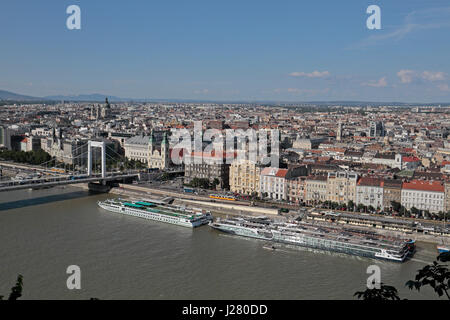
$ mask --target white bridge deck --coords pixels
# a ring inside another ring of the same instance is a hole
[[[34,189],[57,186],[62,185],[74,184],[87,183],[92,182],[121,180],[126,179],[139,177],[137,173],[133,174],[120,174],[109,176],[103,177],[99,176],[97,177],[93,176],[89,177],[83,176],[75,176],[57,177],[34,179],[25,180],[17,181],[8,181],[0,183],[0,192],[12,191],[26,189],[30,188]]]

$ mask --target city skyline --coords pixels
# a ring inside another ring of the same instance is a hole
[[[116,3],[77,1],[56,1],[44,3],[26,3],[27,11],[22,11],[23,1],[4,4],[0,17],[0,33],[7,44],[0,54],[3,72],[0,78],[0,89],[38,97],[100,93],[105,95],[141,99],[170,99],[230,101],[356,101],[429,103],[450,101],[449,75],[450,71],[446,57],[450,45],[448,39],[450,8],[444,1],[411,1],[405,4],[382,1],[351,1],[331,4],[311,3],[302,4],[286,1],[280,4],[228,2],[224,4],[206,2],[159,4],[140,2],[125,5]],[[65,24],[67,17],[66,8],[73,3],[81,7],[81,30],[68,30]],[[381,30],[368,30],[366,8],[373,3],[381,7]]]

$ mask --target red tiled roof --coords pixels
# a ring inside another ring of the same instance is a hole
[[[217,152],[214,150],[213,149],[211,153],[205,152],[193,152],[187,156],[210,158],[236,158],[237,156],[237,152],[227,152],[225,151],[221,152]]]
[[[402,185],[402,189],[420,190],[423,191],[440,192],[444,192],[444,186],[438,181],[429,181],[417,180],[413,180],[409,182],[404,182]]]
[[[415,150],[412,148],[403,148],[403,152],[408,153],[415,153]]]
[[[358,182],[358,185],[363,186],[368,186],[383,187],[384,182],[383,181],[382,179],[367,177],[361,177]]]
[[[277,177],[285,177],[288,171],[287,169],[279,169],[276,174]]]
[[[261,175],[272,175],[272,172],[274,172],[274,175],[272,176],[281,177],[285,177],[288,171],[288,169],[281,169],[273,167],[266,167],[261,171]]]
[[[307,177],[307,180],[325,181],[327,181],[327,176],[323,175],[319,175],[313,176],[315,175],[311,175]]]
[[[413,156],[411,157],[403,157],[402,160],[404,162],[418,162],[422,161],[418,158]]]

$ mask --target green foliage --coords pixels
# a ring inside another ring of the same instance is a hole
[[[447,265],[439,264],[436,260],[431,264],[426,266],[419,270],[414,280],[407,281],[406,286],[411,290],[415,289],[419,292],[422,287],[429,286],[436,292],[440,298],[445,294],[450,301],[449,289],[450,291],[450,272]],[[400,300],[397,291],[394,287],[381,284],[380,289],[367,289],[363,291],[356,292],[354,295],[359,299],[376,301],[391,300]],[[446,262],[450,261],[450,253],[446,252],[441,254],[437,257],[437,261]]]
[[[379,289],[375,288],[371,289],[367,289],[364,291],[360,291],[355,293],[354,296],[355,296],[359,299],[371,301],[375,301],[396,300],[400,300],[396,287],[385,285],[382,282]]]
[[[442,262],[446,262],[450,261],[450,252],[443,252],[437,257],[437,261],[438,260]]]
[[[16,300],[22,296],[23,284],[23,276],[19,274],[16,282],[15,286],[11,288],[11,292],[9,296],[8,300],[12,301]],[[91,296],[90,300],[99,300],[98,298],[92,297]],[[3,300],[3,296],[0,295],[0,300]]]
[[[165,173],[162,174],[160,179],[161,181],[165,181],[170,180],[170,174],[165,172]]]
[[[198,188],[209,189],[214,187],[207,178],[193,178],[189,184],[187,184],[191,187]]]
[[[347,208],[351,211],[353,211],[355,206],[355,203],[351,200],[349,200],[347,206]]]
[[[48,153],[41,149],[38,150],[26,152],[22,151],[4,150],[0,151],[0,159],[21,163],[25,163],[33,165],[39,165],[52,159]]]
[[[117,167],[121,170],[130,169],[143,169],[148,167],[146,164],[138,160],[136,160],[125,158],[125,161],[121,162],[118,159],[116,163],[115,164],[113,160],[111,163],[111,167]]]
[[[434,261],[432,264],[426,266],[419,270],[414,280],[409,280],[406,284],[407,287],[412,290],[414,289],[418,291],[423,287],[428,286],[432,287],[439,297],[443,296],[445,294],[450,301],[449,288],[450,290],[450,272],[447,266]],[[438,260],[449,261],[449,254],[443,255],[442,254],[438,256]]]
[[[403,207],[400,205],[402,204],[396,201],[391,201],[391,205],[394,211],[396,212],[400,212],[401,207]]]
[[[11,288],[11,292],[9,296],[8,300],[13,301],[11,300],[16,300],[22,296],[23,282],[23,276],[19,274],[16,282],[15,286]],[[0,300],[2,300],[4,296],[0,296]]]
[[[410,209],[411,213],[415,215],[420,214],[420,210],[414,207],[413,207]]]

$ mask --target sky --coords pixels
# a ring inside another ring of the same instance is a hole
[[[304,1],[226,0],[157,1],[149,0],[115,1],[97,0],[47,0],[43,1],[2,0],[0,7],[0,89],[33,96],[68,95],[99,93],[129,98],[218,100],[235,101],[329,101],[341,100],[387,102],[450,102],[450,2],[446,0],[386,0]],[[69,5],[78,5],[81,10],[81,30],[69,30],[65,24],[69,15],[65,12]],[[365,23],[369,16],[366,12],[368,5],[378,5],[381,10],[381,30],[369,30]]]

